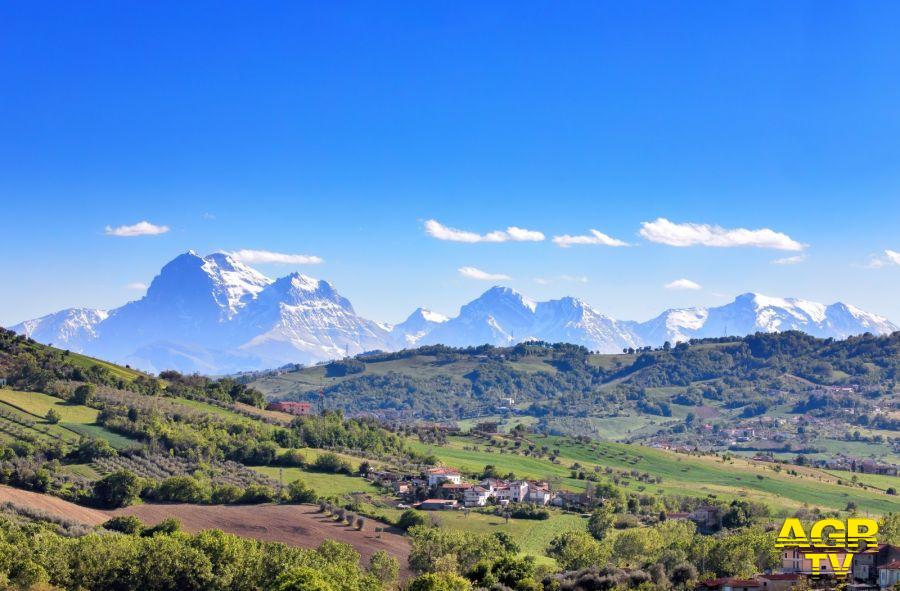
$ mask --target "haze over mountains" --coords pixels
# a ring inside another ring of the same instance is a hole
[[[190,251],[167,263],[142,298],[110,311],[74,307],[10,327],[36,340],[150,371],[167,369],[216,374],[277,367],[289,363],[309,364],[376,349],[393,350],[437,343],[455,346],[488,344],[507,345],[527,340],[576,343],[598,352],[618,352],[627,347],[653,346],[696,338],[791,330],[800,330],[815,336],[840,338],[863,333],[886,334],[899,329],[884,317],[841,303],[826,305],[803,300],[775,298],[751,293],[740,295],[732,302],[721,307],[671,309],[646,322],[623,321],[610,318],[579,299],[569,297],[537,303],[506,287],[494,287],[461,308],[459,315],[449,319],[420,307],[405,321],[393,327],[360,317],[330,283],[297,273],[273,280],[222,252],[202,257]]]

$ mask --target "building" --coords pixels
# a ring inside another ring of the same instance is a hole
[[[874,584],[878,582],[878,569],[900,559],[900,546],[896,546],[887,544],[879,544],[876,552],[866,552],[855,554],[853,559],[852,570],[853,577],[858,581]]]
[[[438,486],[446,482],[454,484],[461,484],[462,479],[459,471],[449,468],[440,467],[438,468],[434,468],[427,471],[427,482],[429,487]]]
[[[464,503],[466,507],[476,507],[485,506],[492,494],[489,490],[481,486],[474,486],[464,492]]]
[[[762,591],[788,591],[798,584],[802,575],[795,573],[777,573],[773,574],[761,574],[756,577],[761,584]]]
[[[892,587],[898,583],[900,583],[900,560],[895,560],[878,569],[878,585],[883,589]]]
[[[721,578],[702,581],[698,584],[698,589],[702,591],[760,591],[762,584],[757,579],[747,579],[727,578]]]
[[[524,481],[512,481],[505,485],[498,487],[495,492],[496,497],[501,501],[505,501],[508,503],[517,503],[524,502],[527,498],[529,487],[528,483]]]
[[[807,557],[807,552],[812,553],[821,553],[821,550],[808,550],[797,548],[786,548],[782,553],[782,571],[786,573],[813,573],[813,564],[811,559]],[[819,574],[823,576],[835,575],[830,558],[825,560],[819,560]],[[835,556],[834,560],[839,564],[845,564],[849,553],[843,550],[828,553]]]
[[[418,504],[417,508],[421,510],[431,511],[442,510],[452,510],[458,508],[458,502],[453,499],[428,499]]]
[[[718,508],[714,506],[708,505],[695,510],[690,516],[690,519],[695,522],[700,529],[719,529],[721,516]]]
[[[308,402],[280,401],[271,403],[267,406],[267,410],[279,411],[298,416],[307,416],[312,414],[312,404]]]

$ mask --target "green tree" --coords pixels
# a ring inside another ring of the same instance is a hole
[[[598,540],[603,540],[606,536],[608,532],[612,527],[615,520],[611,505],[607,504],[595,510],[591,515],[588,521],[587,528],[591,535]]]
[[[287,490],[287,494],[290,501],[296,503],[314,503],[317,498],[316,492],[300,479],[297,479],[289,484]]]
[[[466,579],[458,575],[451,573],[427,573],[418,577],[409,584],[407,591],[471,591],[472,587],[471,583]]]
[[[882,517],[879,523],[878,537],[879,541],[883,543],[896,545],[900,544],[900,513],[888,513]]]
[[[368,572],[386,586],[392,587],[397,583],[399,574],[399,561],[383,550],[379,550],[372,555],[369,562]]]
[[[406,509],[400,516],[397,521],[397,526],[401,529],[408,530],[416,526],[424,525],[427,521],[425,515],[422,513],[413,509]]]
[[[105,529],[131,535],[141,533],[144,528],[143,524],[137,517],[130,515],[126,516],[117,516],[103,523],[102,526]]]
[[[56,424],[60,422],[61,418],[60,414],[56,410],[51,408],[46,414],[45,419],[49,424]]]
[[[95,482],[93,488],[94,499],[101,505],[112,508],[127,506],[137,499],[141,489],[140,479],[134,474],[125,470],[121,470],[109,474]]]
[[[555,559],[564,570],[576,570],[606,563],[610,556],[609,548],[599,543],[587,532],[579,531],[569,531],[558,535],[552,539],[547,549],[547,555]]]
[[[94,400],[96,390],[96,386],[90,382],[77,387],[73,393],[71,400],[74,404],[85,405],[90,405]]]

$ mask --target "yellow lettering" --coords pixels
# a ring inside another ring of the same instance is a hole
[[[823,553],[805,553],[805,558],[811,561],[811,574],[815,576],[820,574],[820,560],[826,560],[827,554]]]
[[[776,540],[776,548],[795,547],[809,547],[809,542],[800,520],[796,518],[786,518]]]
[[[828,558],[834,572],[835,576],[842,577],[848,575],[853,559],[853,554],[848,553],[844,554],[833,553],[829,553]],[[840,556],[843,556],[843,562],[841,562]]]
[[[867,551],[875,551],[877,548],[877,539],[878,525],[875,520],[867,518],[847,518],[847,547],[852,551],[860,551],[860,542],[864,542]]]
[[[845,546],[846,537],[844,533],[845,526],[843,522],[837,519],[830,518],[817,521],[811,528],[809,536],[813,546],[817,548],[826,548],[838,546]]]

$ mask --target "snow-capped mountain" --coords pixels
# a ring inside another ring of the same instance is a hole
[[[109,313],[104,310],[85,308],[70,308],[35,319],[25,321],[10,328],[14,331],[30,337],[40,342],[51,343],[61,348],[79,351],[88,342],[96,338],[96,327],[108,317]]]
[[[424,344],[442,344],[461,346],[489,343],[495,345],[507,345],[529,340],[541,340],[551,342],[567,342],[583,345],[590,349],[605,352],[618,352],[626,347],[639,345],[626,323],[621,323],[598,312],[582,301],[571,297],[535,303],[512,289],[501,287],[494,287],[472,302],[462,307],[458,316],[435,328],[420,341]]]
[[[390,331],[394,347],[398,349],[415,347],[421,340],[438,326],[448,321],[447,317],[427,309],[419,307],[406,320],[392,327]]]
[[[144,297],[109,311],[75,307],[10,327],[37,340],[151,371],[166,369],[215,374],[276,367],[289,363],[308,364],[373,350],[395,350],[429,344],[468,346],[486,344],[507,345],[530,340],[575,343],[599,352],[617,352],[626,348],[703,338],[797,329],[818,337],[844,338],[860,333],[888,334],[899,328],[885,318],[842,303],[826,305],[799,299],[783,299],[748,293],[721,307],[672,309],[646,322],[614,320],[572,296],[538,303],[509,288],[495,286],[461,308],[458,315],[450,319],[420,307],[394,328],[360,317],[349,302],[330,283],[296,273],[273,280],[222,252],[201,257],[191,250],[167,263],[150,285]]]
[[[313,363],[320,360],[353,355],[369,350],[389,348],[390,334],[377,323],[362,318],[356,314],[349,300],[339,295],[330,283],[295,273],[277,280],[259,293],[256,299],[245,307],[235,318],[234,327],[237,332],[240,351],[279,365],[290,363]]]
[[[845,338],[849,336],[869,332],[875,334],[889,334],[899,328],[885,318],[842,303],[829,305],[793,298],[776,298],[754,293],[746,293],[738,296],[733,302],[720,307],[672,309],[649,321],[635,325],[634,330],[642,342],[654,345],[665,341],[676,342],[696,338],[720,337],[727,335],[744,335],[759,332],[778,332],[797,330],[819,337]]]

